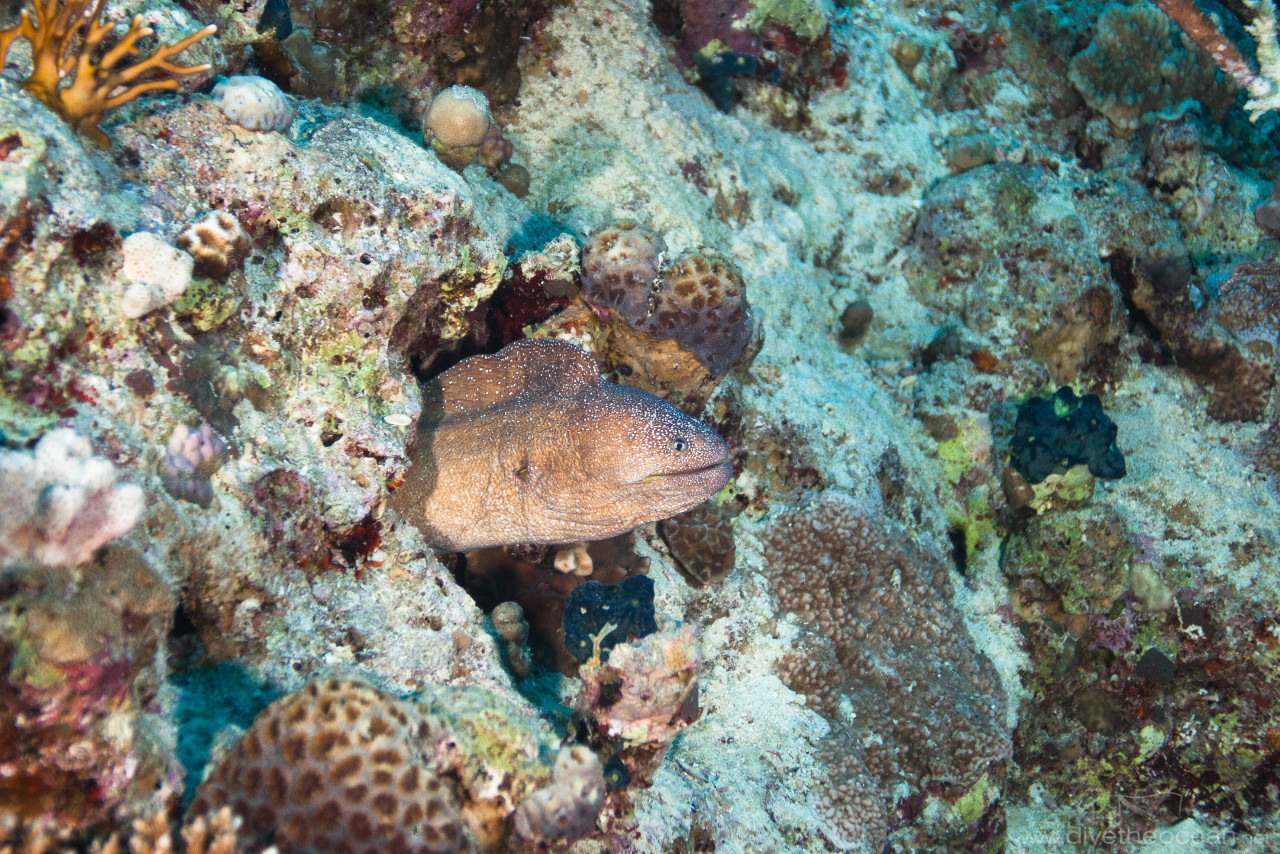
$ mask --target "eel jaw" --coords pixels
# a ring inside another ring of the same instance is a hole
[[[674,493],[684,493],[702,496],[688,505],[694,506],[717,492],[728,483],[732,475],[732,467],[726,459],[699,468],[669,472],[656,473],[645,478],[643,484],[661,484],[664,491]]]

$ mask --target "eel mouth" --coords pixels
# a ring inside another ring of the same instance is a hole
[[[659,473],[649,476],[646,480],[652,483],[679,484],[684,488],[690,490],[705,491],[708,496],[717,492],[728,483],[732,475],[732,467],[726,459],[699,468]]]

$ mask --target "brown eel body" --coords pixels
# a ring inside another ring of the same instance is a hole
[[[653,394],[604,381],[594,361],[578,347],[563,341],[526,339],[514,342],[496,354],[468,358],[441,374],[427,387],[423,413],[405,481],[391,494],[390,506],[422,531],[431,545],[443,551],[463,551],[514,543],[562,543],[609,538],[647,522],[670,517],[703,502],[726,484],[730,476],[726,445],[716,432]]]

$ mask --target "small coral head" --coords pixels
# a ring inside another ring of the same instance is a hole
[[[447,165],[459,171],[474,160],[489,133],[492,121],[487,98],[477,90],[468,86],[454,85],[437,94],[430,105],[424,121],[424,140]]]

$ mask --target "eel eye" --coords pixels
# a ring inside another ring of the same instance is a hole
[[[686,438],[680,437],[676,437],[672,439],[672,448],[677,452],[683,452],[689,448],[689,442]]]

